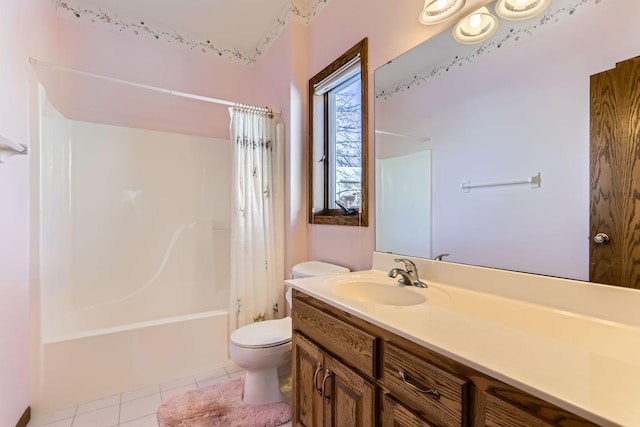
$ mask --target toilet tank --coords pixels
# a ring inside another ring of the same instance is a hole
[[[292,278],[294,279],[326,275],[345,273],[350,272],[350,269],[342,266],[318,261],[307,261],[295,265],[292,269]]]
[[[292,269],[292,278],[295,279],[318,276],[336,274],[346,273],[350,272],[350,269],[342,266],[318,261],[306,261],[295,265]],[[292,302],[292,288],[288,287],[285,296],[289,312],[290,313]]]

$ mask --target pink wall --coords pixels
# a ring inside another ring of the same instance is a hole
[[[29,242],[29,156],[14,156],[0,166],[0,358],[0,426],[14,426],[29,404]],[[0,17],[0,64],[0,133],[14,142],[29,144],[29,89],[30,71],[28,57],[36,55],[49,60],[54,60],[56,19],[52,1],[46,0],[22,0],[18,1],[3,1]]]
[[[309,75],[309,58],[311,53],[308,47],[308,27],[291,22],[273,44],[258,61],[254,70],[254,80],[258,88],[256,95],[263,101],[260,105],[269,105],[273,108],[282,110],[283,115],[276,120],[283,122],[286,130],[285,159],[285,268],[287,274],[296,263],[309,259],[307,236],[307,194],[306,159],[307,151],[306,94]]]
[[[61,48],[58,63],[66,67],[153,86],[226,100],[248,103],[253,100],[251,82],[252,68],[242,64],[225,61],[213,56],[168,45],[165,41],[152,41],[61,17],[58,43]],[[64,96],[53,101],[57,108],[69,118],[129,126],[223,138],[228,137],[229,115],[225,106],[196,100],[183,98],[81,76],[76,76],[46,69],[39,69],[38,74],[47,77],[58,76],[58,82],[64,89]],[[167,123],[166,116],[172,116],[172,120]]]

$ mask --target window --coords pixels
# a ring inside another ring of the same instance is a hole
[[[367,103],[367,39],[364,39],[314,77],[309,82],[310,154],[310,209],[309,220],[312,224],[367,225]]]

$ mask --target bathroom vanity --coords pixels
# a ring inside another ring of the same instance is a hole
[[[428,289],[402,287],[386,276],[387,267],[394,267],[393,256],[374,253],[374,270],[329,277],[286,281],[293,289],[293,418],[295,426],[591,426],[640,425],[640,410],[634,399],[640,390],[640,331],[632,312],[618,306],[617,313],[607,313],[606,305],[637,298],[633,291],[579,282],[414,258]],[[589,311],[594,302],[599,302],[600,308]]]

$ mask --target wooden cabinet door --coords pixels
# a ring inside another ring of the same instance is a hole
[[[321,383],[324,372],[323,359],[324,355],[317,346],[303,336],[294,332],[292,343],[292,376],[294,380],[292,397],[293,425],[300,427],[323,427],[323,398],[321,394]]]
[[[292,374],[294,378],[292,404],[294,425],[300,427],[370,427],[375,425],[375,386],[338,361],[326,354],[312,342],[301,334],[293,333],[293,367]]]
[[[405,407],[387,394],[385,394],[383,402],[383,407],[381,423],[381,427],[433,427],[433,426]]]
[[[334,427],[370,427],[375,425],[375,386],[341,363],[325,354],[325,362],[330,374],[325,385],[325,426]]]

